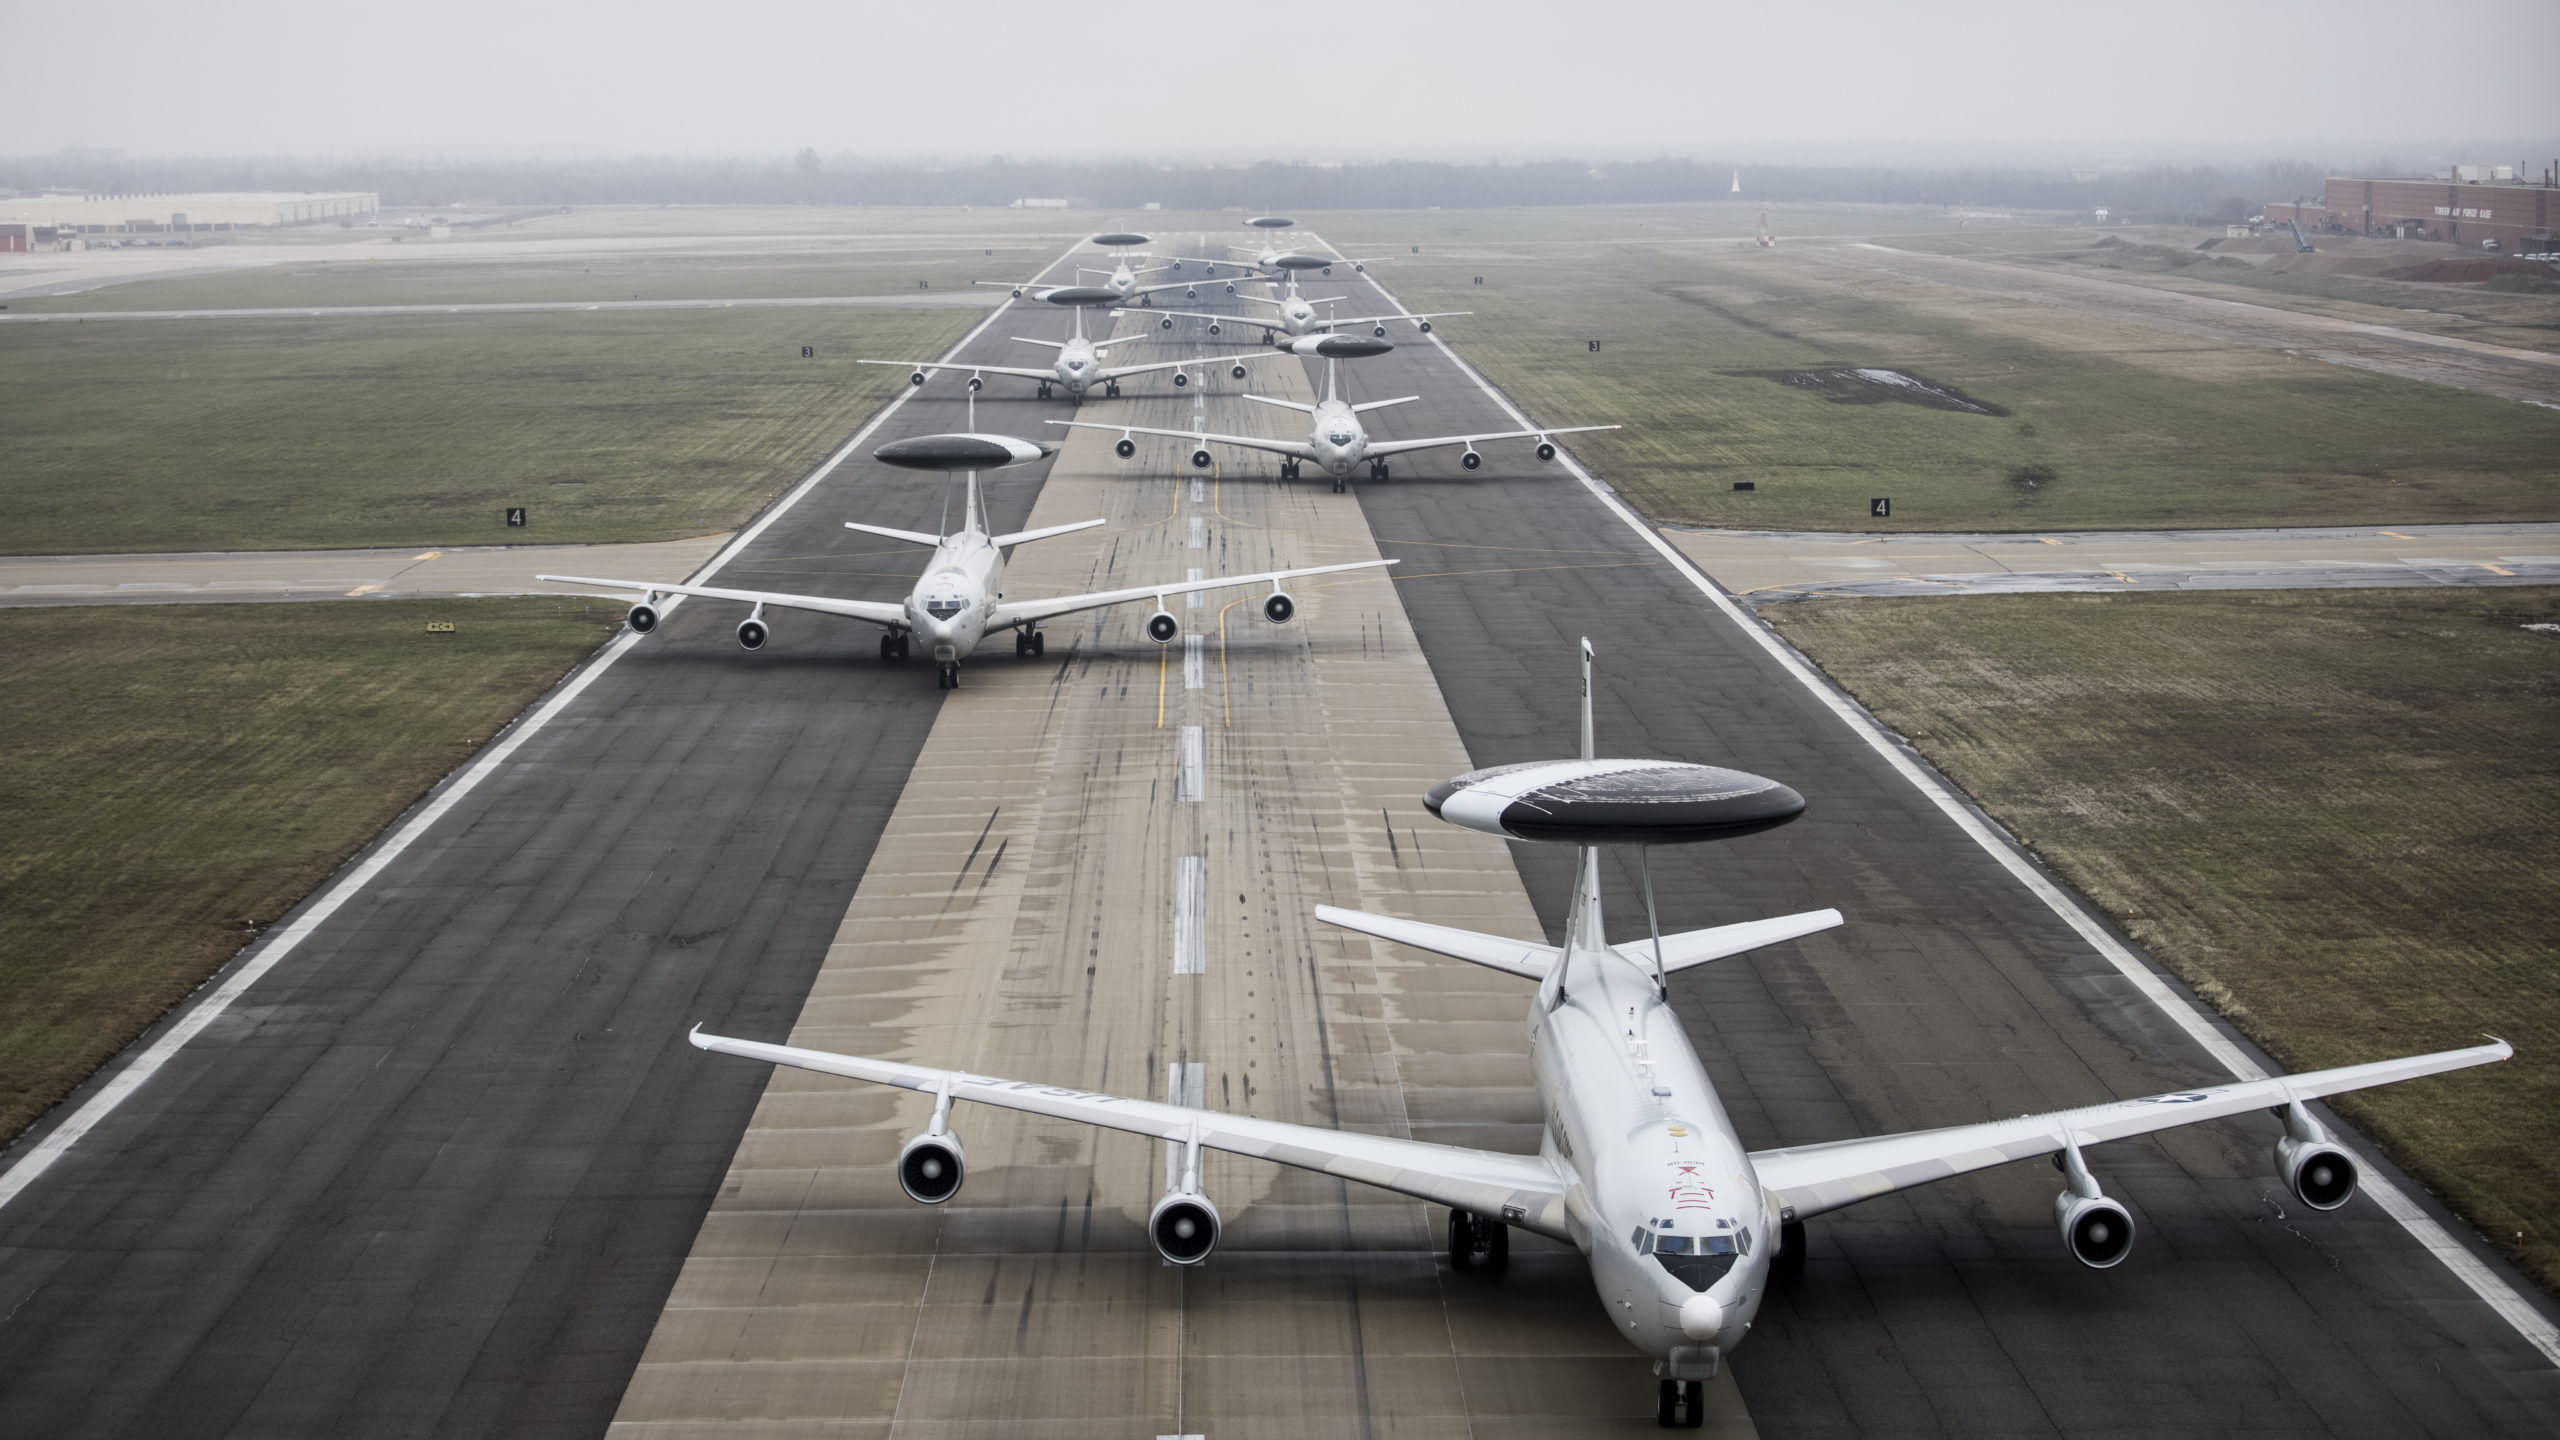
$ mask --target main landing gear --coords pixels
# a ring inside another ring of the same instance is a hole
[[[1703,1382],[1664,1379],[1659,1382],[1658,1425],[1662,1428],[1703,1428]]]
[[[1508,1244],[1508,1226],[1504,1223],[1454,1208],[1450,1213],[1448,1232],[1448,1254],[1453,1271],[1466,1271],[1480,1263],[1491,1273],[1500,1274],[1507,1266]]]
[[[939,688],[946,690],[957,689],[960,666],[955,662],[945,662],[939,666]]]
[[[1116,380],[1106,381],[1105,398],[1120,398],[1121,394],[1120,384]]]
[[[884,661],[902,661],[909,658],[909,636],[903,632],[883,633],[880,639],[880,658]]]
[[[1294,482],[1300,478],[1300,462],[1295,459],[1284,459],[1280,462],[1279,473],[1279,479],[1285,482]]]
[[[1052,382],[1038,382],[1036,399],[1047,400],[1052,398]]]
[[[1035,658],[1045,654],[1045,633],[1036,631],[1017,631],[1014,641],[1015,654],[1018,658],[1027,657]]]
[[[1385,481],[1391,478],[1391,467],[1389,462],[1384,460],[1369,460],[1369,478],[1373,481]]]

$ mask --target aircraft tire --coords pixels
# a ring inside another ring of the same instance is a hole
[[[1473,1236],[1470,1216],[1464,1210],[1451,1209],[1448,1223],[1448,1256],[1453,1271],[1465,1271],[1473,1265]]]
[[[1683,1385],[1683,1413],[1681,1419],[1681,1428],[1703,1428],[1703,1381],[1691,1380]]]
[[[1781,1227],[1781,1248],[1772,1268],[1774,1273],[1781,1276],[1789,1276],[1802,1273],[1807,1261],[1805,1227],[1802,1221],[1785,1221]]]
[[[1680,1428],[1679,1410],[1681,1394],[1680,1382],[1670,1379],[1664,1379],[1658,1382],[1658,1400],[1657,1423],[1659,1428]]]
[[[1034,657],[1045,656],[1045,632],[1035,632],[1031,637],[1031,652]]]

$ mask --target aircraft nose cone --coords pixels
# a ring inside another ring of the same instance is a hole
[[[1718,1302],[1700,1293],[1683,1302],[1680,1312],[1681,1329],[1690,1338],[1701,1342],[1712,1340],[1722,1327],[1725,1308]]]

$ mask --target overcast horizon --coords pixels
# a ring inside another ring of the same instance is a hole
[[[7,146],[22,157],[90,147],[139,157],[222,156],[494,162],[785,158],[805,148],[876,163],[1101,160],[1153,163],[1696,158],[1806,164],[2120,165],[2269,159],[2547,165],[2560,148],[2560,98],[2545,77],[2560,43],[2560,7],[2545,0],[2448,0],[2414,24],[2405,5],[2166,1],[2139,15],[2066,13],[2013,0],[1974,0],[1933,10],[1852,0],[1808,11],[1654,2],[1578,10],[1563,24],[1533,6],[1397,4],[1362,6],[1357,21],[1271,21],[1219,11],[1150,25],[1008,0],[957,10],[763,0],[717,12],[652,0],[606,12],[544,0],[456,0],[424,20],[291,0],[220,12],[165,0],[115,7],[19,8],[6,25],[22,64]],[[2423,90],[2411,81],[2410,38],[2435,46]]]

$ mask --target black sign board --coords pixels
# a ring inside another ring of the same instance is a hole
[[[514,528],[523,528],[528,524],[526,507],[507,507],[506,512],[506,526]]]
[[[1871,498],[1870,505],[1870,518],[1891,518],[1891,503],[1889,498]]]
[[[1738,481],[1733,483],[1732,490],[1739,492],[1750,492],[1756,490],[1756,482],[1750,481]]]
[[[1601,342],[1595,339],[1587,341],[1589,353],[1598,353],[1601,349]]]
[[[801,354],[802,358],[814,358],[814,346],[805,345],[801,347]]]

